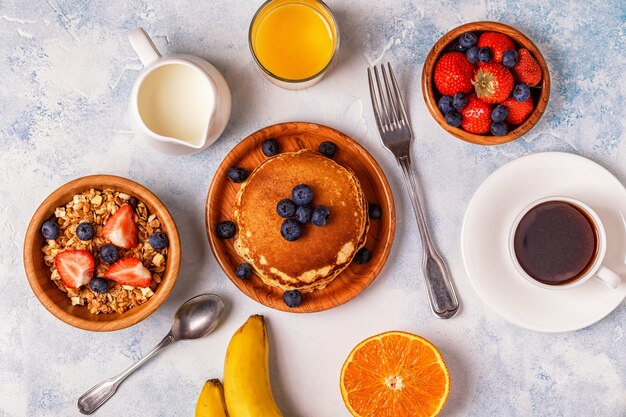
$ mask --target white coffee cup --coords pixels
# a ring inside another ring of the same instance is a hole
[[[621,283],[621,277],[615,272],[603,265],[607,247],[606,233],[604,227],[600,218],[596,212],[583,202],[569,197],[557,196],[552,196],[540,199],[533,202],[526,206],[517,216],[511,227],[509,239],[509,250],[512,261],[518,271],[527,281],[536,286],[544,289],[559,290],[569,289],[581,285],[590,279],[595,278],[610,288],[615,290]],[[537,206],[547,202],[564,202],[572,205],[580,211],[584,213],[593,224],[596,234],[596,251],[594,259],[584,274],[572,281],[561,284],[556,284],[552,285],[541,282],[531,276],[523,269],[518,260],[514,246],[515,235],[521,221],[528,212]]]
[[[231,109],[231,93],[225,79],[215,67],[201,58],[190,55],[173,55],[163,58],[147,34],[141,27],[129,33],[129,40],[144,66],[132,90],[130,104],[130,112],[133,123],[140,137],[155,149],[165,153],[180,155],[186,155],[199,152],[211,145],[222,134],[229,120]]]

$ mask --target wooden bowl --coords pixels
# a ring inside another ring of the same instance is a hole
[[[122,329],[134,325],[147,317],[157,309],[167,298],[176,280],[179,268],[181,253],[179,235],[173,219],[161,201],[147,189],[139,184],[125,178],[108,175],[92,175],[71,181],[57,189],[44,200],[34,214],[27,229],[24,245],[24,266],[29,283],[35,295],[47,310],[59,319],[68,324],[81,329],[93,331],[110,331]],[[40,232],[40,227],[54,212],[56,207],[63,206],[76,194],[91,188],[98,189],[110,188],[134,196],[145,204],[151,213],[156,214],[161,223],[162,228],[169,238],[169,245],[166,269],[154,295],[146,302],[121,314],[116,313],[92,315],[85,306],[72,306],[71,301],[51,280],[49,267],[45,263],[41,249],[45,241]]]
[[[528,37],[518,30],[502,23],[485,21],[468,23],[460,26],[448,32],[437,41],[429,53],[424,64],[422,74],[422,86],[423,96],[430,113],[440,126],[454,136],[465,141],[482,145],[494,145],[506,143],[517,139],[529,131],[539,120],[545,111],[550,96],[550,76],[548,67],[543,56],[538,48]],[[479,135],[470,133],[459,127],[452,127],[445,122],[444,116],[439,109],[437,104],[441,95],[434,86],[433,76],[435,65],[441,54],[450,51],[461,34],[471,31],[478,35],[482,32],[489,31],[500,32],[510,37],[518,46],[528,49],[533,56],[538,62],[542,71],[542,79],[539,88],[531,88],[531,92],[535,106],[534,110],[525,122],[503,136]]]
[[[244,293],[258,302],[274,309],[299,313],[320,311],[332,308],[348,301],[365,289],[378,275],[388,257],[392,245],[395,228],[395,208],[390,186],[382,170],[372,156],[356,141],[336,130],[322,125],[300,122],[291,122],[270,126],[257,131],[240,142],[225,158],[215,174],[208,193],[206,205],[206,229],[211,248],[218,262],[231,281]],[[215,231],[218,222],[232,219],[233,207],[240,185],[229,181],[227,177],[227,170],[232,167],[242,167],[250,172],[268,158],[261,151],[261,143],[268,138],[274,138],[279,142],[282,152],[297,151],[303,149],[317,150],[319,144],[324,141],[333,141],[337,146],[337,151],[333,159],[338,163],[353,170],[359,179],[368,202],[380,204],[383,215],[379,220],[371,220],[366,245],[372,253],[372,259],[365,265],[351,264],[334,279],[326,288],[303,294],[303,303],[297,308],[288,308],[282,300],[283,290],[266,285],[255,274],[249,280],[242,280],[236,277],[234,272],[237,266],[244,261],[238,256],[233,247],[234,239],[224,240],[219,239]]]

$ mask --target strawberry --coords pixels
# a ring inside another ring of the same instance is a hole
[[[55,259],[55,265],[62,281],[66,287],[75,289],[88,284],[91,280],[93,276],[95,265],[94,259],[90,252],[85,250],[67,250],[58,254]]]
[[[518,102],[513,98],[511,97],[500,103],[507,108],[509,112],[507,118],[506,116],[505,122],[515,125],[522,124],[532,112],[534,108],[532,97],[530,97],[526,100],[522,102]]]
[[[473,87],[471,81],[474,74],[475,66],[468,61],[464,53],[457,52],[450,52],[443,55],[438,61],[435,66],[434,75],[434,82],[437,89],[441,94],[451,96],[459,92],[468,93],[472,91]]]
[[[493,106],[480,100],[475,94],[472,94],[467,97],[467,103],[465,107],[459,111],[462,117],[461,127],[468,132],[478,134],[484,134],[490,132],[490,126],[492,121],[490,116]]]
[[[487,63],[478,69],[472,81],[477,97],[481,100],[487,103],[499,103],[505,100],[509,95],[513,89],[514,85],[514,79],[510,71],[502,65],[497,63]]]
[[[513,73],[518,81],[524,82],[529,86],[537,86],[541,80],[542,74],[540,65],[526,48],[521,48],[518,52],[518,62],[512,69]]]
[[[484,32],[479,38],[477,44],[477,48],[488,47],[492,51],[493,55],[491,62],[501,63],[504,52],[508,50],[516,50],[515,46],[512,40],[507,36],[501,33],[495,32]],[[480,67],[485,64],[479,64]]]
[[[137,227],[134,220],[134,213],[132,207],[126,203],[120,207],[106,222],[102,230],[102,236],[107,239],[116,246],[129,249],[137,245]]]
[[[152,277],[151,272],[144,266],[140,260],[134,257],[128,257],[117,262],[109,267],[104,274],[105,278],[110,279],[124,285],[129,285],[135,287],[149,287]]]

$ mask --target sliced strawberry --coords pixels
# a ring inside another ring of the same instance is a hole
[[[501,63],[504,52],[508,50],[516,50],[515,46],[512,40],[506,35],[496,32],[485,32],[478,37],[477,46],[479,49],[485,47],[490,48],[493,54],[493,58],[491,62]],[[485,65],[480,62],[479,66]]]
[[[542,72],[539,64],[527,49],[521,48],[518,52],[518,63],[511,69],[517,80],[525,83],[530,86],[535,86],[540,83],[542,76]]]
[[[458,92],[467,93],[473,91],[473,86],[471,81],[474,75],[475,66],[467,60],[465,54],[458,52],[450,52],[443,55],[437,62],[435,66],[433,78],[437,90],[442,94],[452,96]]]
[[[93,276],[95,265],[94,259],[90,252],[85,250],[67,250],[58,254],[55,259],[55,265],[63,283],[68,288],[75,289],[88,284],[91,280]]]
[[[472,82],[474,86],[477,97],[481,100],[487,103],[499,103],[505,100],[514,88],[514,79],[509,69],[498,63],[487,63],[480,68],[476,73]]]
[[[107,278],[117,282],[123,285],[129,285],[135,287],[149,287],[152,277],[150,271],[144,266],[140,260],[134,257],[128,257],[117,262],[108,268],[104,275]]]
[[[507,108],[509,112],[505,120],[506,122],[514,125],[518,125],[523,123],[533,111],[534,107],[532,99],[532,96],[523,102],[519,102],[512,98],[513,97],[507,98],[504,102],[500,103]]]
[[[132,207],[126,203],[120,207],[106,222],[102,230],[102,236],[107,239],[116,246],[129,249],[137,245],[137,227],[134,220],[134,213]]]

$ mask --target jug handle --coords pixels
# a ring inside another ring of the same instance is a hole
[[[129,35],[129,40],[133,48],[139,57],[144,66],[148,66],[161,58],[161,55],[144,29],[140,27],[132,31]]]

